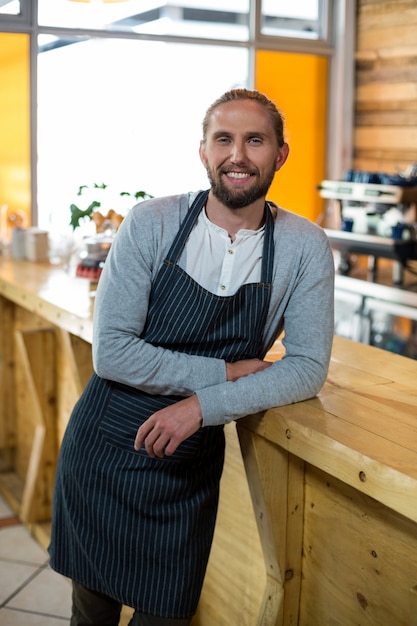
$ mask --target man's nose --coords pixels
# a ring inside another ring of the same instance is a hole
[[[237,163],[246,161],[246,151],[244,142],[234,142],[232,146],[231,154],[231,158],[232,162]]]

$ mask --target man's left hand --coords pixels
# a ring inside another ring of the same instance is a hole
[[[145,448],[150,457],[158,457],[171,456],[182,442],[192,435],[201,427],[202,419],[200,403],[197,396],[194,395],[187,398],[156,412],[138,429],[134,444],[135,450],[139,450],[145,443]]]

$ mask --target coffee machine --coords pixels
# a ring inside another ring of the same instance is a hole
[[[320,196],[331,201],[334,227],[325,229],[333,249],[339,253],[339,272],[348,276],[352,266],[351,255],[367,255],[369,272],[372,280],[377,280],[378,258],[393,259],[393,283],[401,285],[403,281],[403,271],[409,262],[417,259],[417,239],[416,235],[417,217],[416,213],[417,193],[417,176],[389,175],[350,171],[343,181],[324,180],[318,187]]]

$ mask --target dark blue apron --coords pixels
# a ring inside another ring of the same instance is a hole
[[[57,470],[50,551],[52,567],[57,571],[144,613],[170,618],[185,618],[195,614],[203,582],[215,525],[220,480],[224,459],[224,435],[222,426],[202,428],[182,444],[171,457],[151,459],[144,450],[134,451],[133,444],[138,427],[157,410],[180,400],[179,396],[155,396],[125,385],[100,378],[94,373],[73,411],[63,442]],[[261,282],[244,285],[233,296],[221,297],[207,291],[192,279],[177,263],[191,231],[207,199],[208,192],[201,192],[192,205],[152,286],[147,321],[142,336],[149,343],[176,351],[233,361],[260,356],[264,329],[270,297],[274,249],[272,216],[265,206],[266,220]]]

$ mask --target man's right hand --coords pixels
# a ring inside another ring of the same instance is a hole
[[[226,371],[227,381],[233,382],[244,376],[262,371],[272,365],[272,362],[264,361],[254,358],[239,361],[232,363],[226,363]]]

